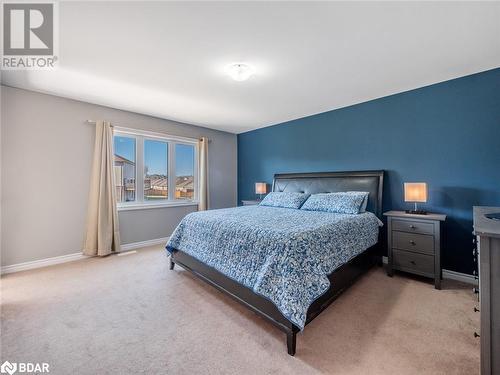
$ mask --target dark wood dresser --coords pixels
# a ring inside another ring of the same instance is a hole
[[[500,212],[500,207],[482,207],[476,206],[473,208],[474,224],[474,233],[476,237],[479,271],[479,289],[480,311],[481,321],[480,326],[481,354],[481,375],[496,375],[500,374],[500,221],[486,218],[485,214]]]

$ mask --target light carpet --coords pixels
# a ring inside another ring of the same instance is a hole
[[[469,285],[445,280],[442,291],[434,290],[432,283],[399,274],[392,278],[387,277],[382,268],[373,268],[298,335],[296,357],[289,357],[286,351],[285,334],[253,313],[216,290],[176,267],[174,271],[168,270],[168,258],[160,246],[141,249],[136,254],[95,258],[34,270],[7,275],[1,278],[1,361],[22,362],[49,362],[51,374],[377,374],[479,374],[479,341],[472,336],[479,323],[478,314],[473,312],[474,298]]]

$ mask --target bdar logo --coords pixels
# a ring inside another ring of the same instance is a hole
[[[11,375],[13,375],[17,370],[17,364],[15,363],[10,363],[9,361],[5,361],[0,367],[1,374],[2,373],[7,373]]]

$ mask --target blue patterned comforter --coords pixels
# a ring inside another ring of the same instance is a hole
[[[242,207],[196,212],[187,215],[178,226],[172,235],[166,247],[169,252],[178,249],[190,255],[249,288],[273,302],[285,317],[301,329],[304,328],[308,307],[330,287],[328,276],[334,270],[371,246],[377,243],[380,220],[373,214],[368,212],[355,215],[261,206],[246,206]]]

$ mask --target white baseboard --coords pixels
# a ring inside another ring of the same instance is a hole
[[[4,266],[1,267],[0,273],[1,275],[44,267],[64,263],[89,258],[81,252],[60,256],[27,262]],[[127,251],[139,248],[167,243],[170,237],[165,237],[156,239],[126,244],[121,245],[121,251]]]
[[[80,252],[72,254],[54,257],[33,261],[15,264],[1,267],[0,275],[6,274],[44,267],[64,263],[89,258]],[[165,244],[169,241],[169,237],[161,238],[120,245],[123,252],[144,247]],[[442,270],[444,280],[445,279],[450,279],[476,285],[477,281],[473,275],[466,274],[444,269]],[[385,255],[383,258],[383,263],[387,265],[388,259]]]
[[[60,256],[43,259],[4,266],[1,267],[1,275],[6,274],[38,268],[59,264],[74,261],[83,259],[88,258],[81,252]]]
[[[458,272],[444,269],[442,271],[442,275],[443,279],[449,279],[471,284],[476,285],[478,284],[478,282],[473,275]],[[386,264],[388,263],[388,258],[385,256],[383,256],[383,263]]]
[[[165,245],[168,241],[170,237],[164,237],[162,238],[154,239],[132,243],[124,244],[121,245],[121,250],[123,251],[127,251],[139,248],[163,244]]]
[[[478,285],[478,282],[473,275],[458,272],[444,269],[443,268],[442,273],[444,279],[449,279],[471,284],[474,285]]]

